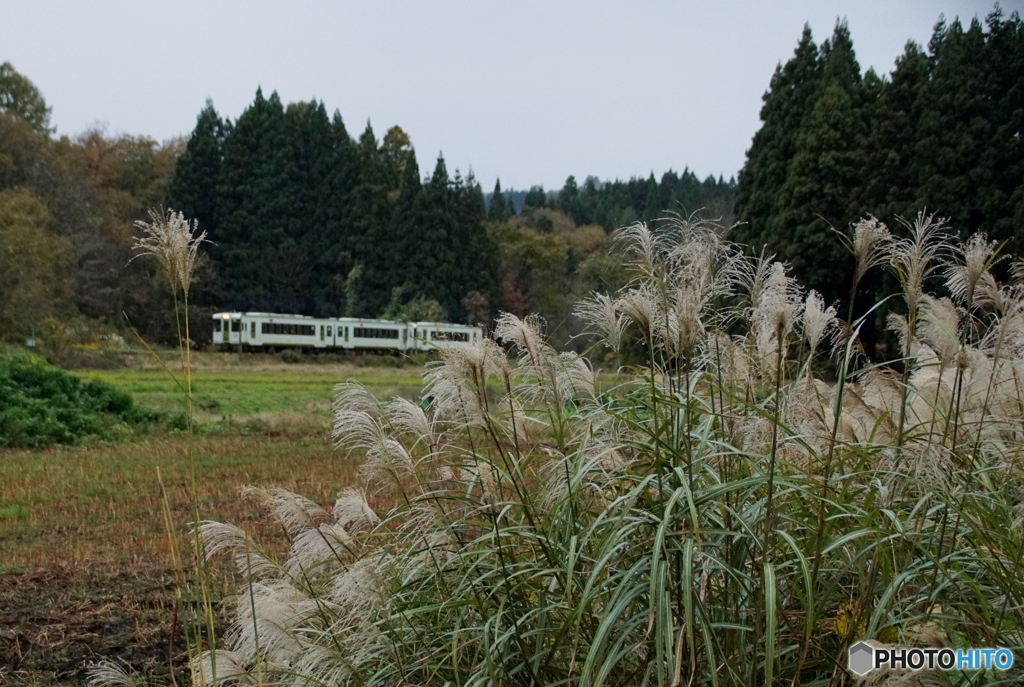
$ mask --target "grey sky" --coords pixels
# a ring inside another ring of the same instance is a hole
[[[790,57],[806,21],[819,42],[830,35],[838,15],[847,17],[860,65],[888,73],[908,38],[925,44],[939,15],[984,18],[993,2],[889,0],[770,2],[362,2],[61,2],[26,0],[0,5],[0,61],[8,60],[37,84],[51,106],[59,133],[74,134],[99,122],[111,133],[143,134],[162,139],[190,132],[207,96],[224,116],[237,118],[259,87],[277,91],[285,102],[315,98],[340,111],[351,134],[359,135],[369,117],[379,137],[396,122],[411,135],[423,173],[428,173],[442,149],[450,170],[473,171],[488,191],[499,175],[504,187],[560,187],[568,175],[624,178],[688,166],[700,175],[737,173],[759,121],[760,99],[778,62]],[[1020,8],[1024,0],[1001,3],[1007,13]]]

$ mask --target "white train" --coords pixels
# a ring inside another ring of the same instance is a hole
[[[223,312],[213,314],[212,344],[221,349],[253,348],[257,349],[302,348],[342,351],[347,350],[402,351],[426,351],[442,349],[458,343],[473,343],[479,341],[483,334],[481,327],[444,323],[426,322],[407,323],[384,320],[356,318],[315,318],[307,316],[251,312]]]

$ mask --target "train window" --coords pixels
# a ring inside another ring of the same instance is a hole
[[[436,331],[431,333],[430,340],[460,342],[469,342],[469,337],[468,333],[462,332],[442,332]]]
[[[213,331],[216,332],[220,332],[221,330],[221,321],[218,319],[213,321]]]
[[[231,331],[234,332],[239,332],[240,330],[240,321],[238,320],[232,320],[231,325]]]
[[[331,337],[332,335],[332,326],[328,326],[326,330],[326,333],[328,337]]]
[[[256,338],[256,323],[251,321],[250,326],[250,338]]]
[[[362,327],[353,330],[353,336],[356,338],[399,339],[399,330],[387,328]]]

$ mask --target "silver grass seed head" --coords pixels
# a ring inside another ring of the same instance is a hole
[[[310,642],[299,629],[307,626],[311,618],[317,615],[321,607],[316,601],[285,579],[270,581],[259,581],[246,586],[235,598],[235,618],[225,637],[234,652],[251,660],[256,657],[257,652],[270,661],[292,661]]]
[[[338,606],[344,618],[348,619],[367,618],[373,610],[383,607],[383,586],[377,560],[372,557],[367,557],[353,563],[342,573],[333,578],[328,596],[330,601]]]
[[[251,499],[271,512],[275,519],[289,532],[292,537],[309,528],[313,528],[330,521],[330,516],[320,505],[305,497],[280,487],[274,487],[264,488],[252,486],[247,486],[242,489],[243,498]]]
[[[340,523],[324,523],[315,528],[306,529],[292,539],[286,570],[294,577],[308,575],[313,570],[327,562],[343,560],[351,537]]]
[[[824,300],[816,291],[810,290],[806,297],[803,310],[803,334],[807,341],[812,354],[816,351],[819,345],[823,340],[827,341],[833,338],[838,330],[838,322],[835,306],[824,307]]]
[[[702,293],[689,284],[685,284],[676,289],[671,306],[672,316],[668,321],[673,330],[670,334],[669,339],[676,342],[682,354],[688,356],[692,353],[704,338],[706,331],[703,315],[705,307],[710,299],[707,292]]]
[[[233,524],[210,521],[205,521],[199,524],[199,534],[207,560],[211,560],[222,552],[232,556],[236,569],[251,578],[268,578],[276,576],[280,572],[279,566],[260,549],[249,534]]]
[[[585,332],[595,336],[604,344],[615,352],[620,350],[627,323],[625,319],[617,310],[614,299],[608,295],[593,292],[590,297],[577,304],[574,313],[584,324]]]
[[[352,679],[353,665],[349,657],[339,653],[336,647],[331,645],[324,646],[315,645],[306,649],[287,669],[292,678],[291,682],[304,685],[337,685],[346,684]],[[342,630],[342,628],[331,628],[332,633],[336,630]]]
[[[109,660],[104,660],[90,667],[87,671],[87,682],[94,687],[136,687],[139,682],[134,672],[127,664],[119,664]]]
[[[423,408],[409,400],[401,397],[397,397],[385,405],[385,414],[389,422],[397,431],[420,438],[429,440],[434,434],[433,422],[428,418]]]
[[[943,365],[949,364],[956,356],[960,348],[960,314],[955,306],[949,298],[936,298],[926,295],[922,295],[919,307],[919,317],[917,325],[917,337],[934,351]]]
[[[990,267],[996,260],[994,254],[997,242],[988,240],[984,233],[973,234],[966,242],[953,249],[957,260],[946,269],[946,285],[952,297],[968,309],[973,308],[975,304],[975,295],[980,282],[988,275]]]
[[[990,309],[997,313],[1005,313],[1009,307],[1008,296],[1013,287],[1005,289],[997,282],[990,271],[986,271],[977,282],[974,294],[974,302],[978,307]]]
[[[362,449],[367,450],[378,445],[387,438],[387,433],[381,421],[366,411],[342,409],[336,408],[334,412],[334,420],[332,432],[332,437],[336,448],[349,450]]]
[[[521,319],[513,314],[504,312],[498,316],[494,332],[495,338],[500,341],[510,343],[515,347],[523,364],[527,364],[542,368],[554,352],[545,342],[542,333],[543,321],[538,315],[531,315]]]
[[[910,233],[910,237],[893,241],[891,245],[891,256],[892,264],[903,286],[905,300],[910,312],[915,312],[923,292],[925,280],[939,269],[950,249],[946,233],[944,220],[922,211],[916,217],[913,222],[901,221]]]
[[[196,687],[219,687],[219,685],[250,685],[256,683],[256,678],[247,671],[246,667],[247,659],[239,652],[222,649],[217,649],[212,651],[205,651],[191,660],[190,667],[192,678],[192,684]],[[214,682],[214,673],[216,673],[216,682]]]
[[[197,234],[197,226],[194,220],[186,220],[183,213],[170,210],[163,212],[149,210],[150,222],[136,221],[134,226],[142,232],[136,239],[133,248],[134,255],[132,259],[145,255],[154,257],[163,270],[173,292],[180,288],[187,299],[199,256],[198,250],[201,244],[207,242],[205,230]]]
[[[1024,359],[1024,287],[1018,286],[999,288],[996,318],[982,340],[981,347],[995,359],[1019,361]]]
[[[378,444],[386,435],[382,423],[384,409],[380,402],[361,385],[352,381],[337,385],[332,408],[333,419],[332,436],[336,448],[351,450],[357,448],[365,448]]]
[[[1011,280],[1016,285],[1024,284],[1024,259],[1018,260],[1011,263],[1009,270]]]
[[[868,270],[883,263],[888,259],[892,237],[890,232],[886,225],[872,216],[869,216],[860,220],[854,225],[852,246],[855,260],[854,284],[858,284]]]
[[[454,346],[441,352],[441,360],[429,365],[424,376],[424,397],[431,399],[435,417],[464,426],[479,426],[486,423],[487,412],[485,390],[488,379],[497,378],[508,389],[511,385],[511,373],[504,351],[490,339],[483,339],[473,344]]]
[[[332,404],[334,409],[342,409],[350,411],[361,411],[375,416],[381,413],[382,407],[378,399],[361,384],[350,380],[335,386],[335,396]]]
[[[753,363],[748,356],[746,348],[727,334],[720,331],[710,334],[706,341],[702,344],[700,366],[704,366],[709,369],[716,370],[721,374],[724,386],[742,389],[751,381],[751,370]]]
[[[754,313],[758,310],[767,283],[772,271],[774,262],[774,255],[767,255],[763,252],[758,257],[748,259],[740,258],[737,262],[737,280],[740,287],[746,291],[748,304],[741,315],[752,325]]]
[[[787,275],[784,266],[781,262],[774,262],[768,275],[758,299],[758,303],[753,318],[758,330],[770,334],[779,345],[783,343],[799,320],[801,307],[800,288],[795,279]]]
[[[615,302],[615,309],[629,321],[635,324],[640,330],[645,339],[653,337],[655,325],[662,320],[661,313],[663,309],[662,300],[650,283],[643,283],[639,286],[631,289],[622,294]]]
[[[911,345],[913,338],[908,321],[904,316],[897,313],[888,313],[886,320],[886,329],[897,335],[901,353],[905,358],[911,354]]]
[[[650,229],[646,223],[638,222],[617,231],[615,241],[632,259],[631,263],[645,278],[658,278],[663,271],[667,251],[666,236],[657,234]]]
[[[411,456],[400,442],[390,437],[385,437],[380,442],[366,447],[365,459],[359,469],[359,473],[365,484],[375,484],[379,485],[391,483],[398,484],[404,476],[411,474],[414,469],[414,463]]]
[[[343,490],[339,495],[331,512],[335,522],[354,532],[358,533],[367,531],[380,522],[379,518],[368,503],[365,492],[359,489],[350,487]]]
[[[596,388],[596,377],[594,372],[590,367],[586,359],[574,352],[563,352],[553,361],[555,368],[555,382],[560,399],[582,399],[594,396]]]

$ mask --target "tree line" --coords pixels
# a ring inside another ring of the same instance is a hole
[[[326,316],[340,315],[487,322],[500,311],[542,314],[563,342],[572,335],[571,304],[591,290],[605,290],[622,282],[621,266],[607,257],[611,231],[623,224],[705,206],[725,215],[731,207],[736,182],[710,178],[701,181],[689,170],[605,183],[589,176],[580,189],[572,176],[558,193],[535,186],[528,191],[485,194],[472,175],[450,174],[441,155],[430,174],[422,175],[410,137],[396,125],[378,139],[370,123],[358,137],[350,136],[339,112],[329,116],[322,101],[283,104],[275,92],[266,98],[261,89],[238,119],[223,118],[208,101],[188,138],[159,143],[147,137],[111,136],[99,128],[74,137],[58,136],[49,123],[49,107],[32,82],[6,63],[0,69],[0,244],[0,338],[15,341],[33,334],[50,344],[93,341],[131,326],[154,340],[173,340],[167,312],[174,306],[153,267],[132,259],[133,223],[160,205],[185,212],[209,237],[192,302],[195,339],[203,341],[209,312],[222,309],[281,311]]]
[[[431,175],[423,180],[409,137],[396,125],[379,142],[369,123],[357,140],[350,137],[339,113],[329,116],[322,102],[283,104],[275,92],[266,98],[259,89],[252,104],[233,122],[221,119],[210,102],[201,113],[178,164],[168,193],[168,205],[197,220],[213,242],[208,251],[213,268],[202,289],[205,302],[227,308],[331,316],[341,315],[377,317],[426,300],[437,304],[448,318],[463,319],[485,313],[496,303],[495,247],[481,225],[485,214],[483,194],[477,181],[448,173],[443,157],[439,157]]]
[[[161,205],[186,212],[212,240],[196,286],[194,322],[219,308],[487,323],[497,312],[541,313],[562,342],[575,333],[570,304],[588,292],[614,289],[625,280],[621,263],[608,256],[612,231],[629,223],[694,212],[735,226],[731,237],[755,252],[766,250],[787,261],[803,283],[844,306],[849,299],[851,259],[834,233],[871,214],[899,230],[898,217],[910,218],[923,207],[945,217],[963,236],[979,231],[1021,256],[1024,214],[1024,26],[1017,14],[1006,17],[998,8],[982,22],[938,21],[927,47],[909,42],[890,74],[861,73],[847,25],[843,22],[819,45],[806,27],[791,59],[779,65],[764,96],[761,119],[738,179],[700,178],[690,169],[612,181],[570,176],[560,190],[483,190],[473,175],[450,174],[441,155],[428,175],[421,172],[410,137],[397,125],[378,138],[369,122],[357,138],[319,101],[286,104],[257,90],[254,101],[234,120],[220,116],[208,101],[189,137],[161,143],[143,136],[111,136],[99,129],[59,137],[49,122],[49,107],[34,85],[8,63],[0,65],[0,284],[0,338],[15,340],[34,333],[52,341],[94,338],[128,322],[153,339],[174,339],[165,313],[173,306],[152,266],[130,260],[134,222]],[[867,282],[857,297],[867,303],[886,285]]]
[[[839,21],[831,37],[818,46],[806,26],[792,58],[779,65],[763,98],[762,125],[754,137],[738,181],[734,238],[758,252],[763,247],[789,263],[797,277],[831,301],[848,303],[853,261],[832,230],[847,231],[850,223],[871,214],[900,232],[900,218],[911,220],[922,208],[940,215],[963,238],[980,231],[996,242],[1009,242],[1005,251],[1017,255],[1024,253],[1024,67],[1024,26],[1016,12],[1008,18],[997,8],[982,22],[939,21],[926,48],[909,41],[890,75],[880,76],[871,69],[862,75],[847,25]],[[859,297],[867,302],[880,292],[882,284],[868,282]]]
[[[202,111],[178,164],[169,192],[169,205],[198,220],[215,244],[209,249],[214,269],[204,288],[205,301],[240,310],[282,311],[326,315],[448,318],[456,321],[485,322],[500,310],[516,310],[530,303],[526,291],[536,293],[555,283],[564,296],[566,269],[553,270],[542,250],[530,253],[539,263],[525,267],[526,253],[515,256],[516,267],[501,261],[525,230],[551,235],[569,226],[601,226],[605,233],[630,222],[658,217],[667,210],[691,210],[710,205],[723,214],[730,212],[736,183],[709,178],[702,182],[690,171],[665,173],[660,184],[653,177],[603,183],[591,177],[581,189],[570,176],[561,192],[552,194],[535,185],[517,203],[516,192],[503,193],[499,181],[486,197],[473,176],[449,175],[442,155],[430,175],[421,179],[416,154],[408,134],[395,125],[378,141],[369,123],[357,140],[350,137],[339,112],[330,117],[321,101],[283,105],[275,92],[268,99],[258,90],[254,101],[234,123],[220,117],[210,102]],[[509,273],[528,271],[541,283],[517,286]]]
[[[111,323],[125,332],[127,322],[162,339],[174,337],[166,324],[171,301],[162,282],[144,264],[130,261],[134,221],[145,216],[148,208],[163,204],[183,141],[176,139],[161,143],[144,136],[110,136],[101,129],[91,129],[74,137],[58,136],[50,124],[50,109],[32,82],[7,63],[0,64],[0,340],[15,341],[32,336],[59,347],[112,335]]]
[[[501,221],[513,215],[539,208],[559,209],[579,225],[597,224],[610,231],[639,222],[652,222],[670,213],[686,215],[697,213],[714,218],[726,225],[731,224],[737,180],[710,176],[701,181],[692,170],[686,167],[681,174],[670,169],[657,181],[653,172],[647,177],[634,177],[627,181],[604,182],[593,176],[588,176],[581,187],[574,176],[569,176],[559,192],[545,192],[543,186],[534,186],[528,191],[502,191],[499,178],[493,192],[487,195],[488,217],[492,220]]]

